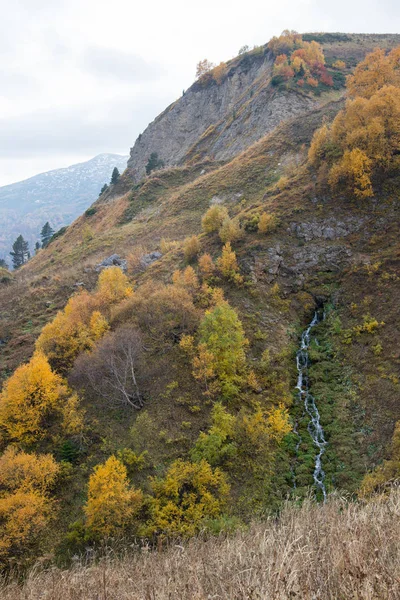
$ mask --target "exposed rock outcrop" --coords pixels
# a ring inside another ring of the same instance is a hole
[[[171,105],[152,122],[138,138],[131,150],[128,169],[136,181],[145,174],[145,166],[152,152],[156,152],[167,167],[207,156],[219,160],[229,159],[242,151],[269,132],[282,122],[315,106],[317,102],[300,93],[279,91],[270,85],[273,61],[272,55],[266,49],[260,54],[243,56],[230,62],[223,80],[218,83],[211,78],[205,83],[195,82],[180,99]]]

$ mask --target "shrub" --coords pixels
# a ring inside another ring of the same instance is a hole
[[[85,212],[85,216],[89,216],[88,217],[92,216],[97,213],[97,208],[95,207],[89,207]]]
[[[92,353],[83,353],[76,361],[70,378],[77,386],[88,387],[99,396],[112,403],[139,409],[144,405],[138,382],[138,373],[142,360],[143,345],[140,334],[133,326],[126,325],[121,327],[116,331],[105,336],[96,347]]]
[[[274,232],[277,227],[278,223],[278,219],[274,214],[270,214],[263,212],[260,216],[258,224],[258,232],[264,234]]]
[[[217,261],[217,266],[221,272],[222,275],[234,283],[239,284],[243,282],[243,277],[240,275],[236,257],[236,253],[232,250],[230,242],[227,242],[224,246],[222,250],[222,255]]]
[[[194,235],[189,237],[184,240],[183,247],[184,255],[186,262],[190,262],[196,258],[199,253],[200,249],[200,243],[198,237]]]
[[[220,238],[223,243],[232,242],[238,241],[242,237],[243,233],[239,223],[238,219],[231,219],[228,217],[223,220],[221,227],[218,232]]]
[[[154,497],[151,506],[151,519],[147,528],[148,533],[162,533],[169,536],[192,536],[201,530],[206,520],[220,517],[225,507],[229,492],[229,487],[225,475],[218,469],[213,470],[205,460],[195,463],[187,462],[180,459],[172,464],[168,470],[164,479],[153,479],[152,486]]]
[[[130,297],[120,304],[114,311],[112,323],[117,324],[130,322],[137,325],[146,336],[148,343],[158,346],[164,346],[169,343],[178,341],[183,334],[193,332],[199,322],[199,312],[194,306],[192,297],[185,287],[173,285],[167,286],[160,283],[149,282],[143,285]]]
[[[215,266],[212,259],[211,255],[207,253],[206,253],[199,257],[198,263],[199,269],[202,276],[205,280],[209,279],[213,274],[215,270]]]
[[[219,230],[223,222],[228,216],[228,212],[225,206],[218,205],[212,205],[205,214],[202,219],[202,226],[203,230],[207,233],[211,233]]]
[[[96,291],[96,297],[100,302],[101,304],[105,304],[107,307],[122,301],[133,293],[133,291],[130,285],[127,277],[123,272],[119,266],[113,266],[102,270],[99,276]]]

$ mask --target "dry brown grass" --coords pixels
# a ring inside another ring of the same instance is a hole
[[[169,599],[190,600],[222,599],[229,600],[337,599],[394,600],[400,597],[400,490],[396,489],[388,496],[375,499],[367,504],[346,503],[342,498],[332,498],[323,506],[307,502],[300,508],[286,506],[279,519],[253,525],[250,529],[226,538],[196,539],[183,546],[176,544],[162,552],[136,551],[120,560],[109,558],[95,565],[78,564],[70,570],[32,571],[22,587],[12,583],[0,587],[1,600],[41,599],[64,600],[165,600]]]

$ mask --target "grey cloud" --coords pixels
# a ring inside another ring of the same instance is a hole
[[[53,110],[39,111],[21,116],[0,119],[0,157],[9,159],[14,157],[20,159],[67,153],[92,154],[124,148],[128,151],[129,147],[133,145],[138,131],[143,130],[149,122],[166,105],[166,98],[159,97],[153,104],[146,99],[133,102],[123,99],[117,100],[113,103],[103,107],[102,115],[94,119],[89,107],[82,107],[72,110]]]
[[[140,56],[115,49],[96,46],[87,48],[83,56],[83,60],[82,67],[89,73],[97,77],[105,77],[112,79],[134,83],[153,80],[159,78],[164,72],[160,64],[152,62],[148,62]]]

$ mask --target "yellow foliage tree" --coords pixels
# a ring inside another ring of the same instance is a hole
[[[221,257],[217,261],[217,266],[221,272],[221,274],[229,280],[235,283],[239,284],[243,282],[243,278],[239,272],[239,268],[237,262],[236,253],[232,250],[231,243],[227,242],[223,247]]]
[[[328,180],[329,184],[333,187],[338,187],[341,185],[352,190],[357,199],[361,199],[373,196],[371,180],[371,166],[372,162],[364,152],[358,148],[355,148],[350,151],[345,151],[340,161],[333,166],[330,172]]]
[[[200,249],[200,242],[198,236],[194,235],[189,237],[184,240],[183,246],[185,261],[189,262],[195,259],[199,253]]]
[[[341,188],[360,199],[372,196],[374,187],[386,176],[397,172],[400,165],[398,150],[400,143],[400,88],[392,85],[380,87],[370,92],[362,91],[363,95],[347,101],[345,109],[338,114],[330,127],[325,125],[315,133],[309,151],[309,163],[319,169],[328,171],[328,182],[332,188]],[[361,74],[370,76],[370,58],[367,57],[365,71],[361,63]],[[378,52],[373,58],[382,58],[383,54]],[[351,89],[356,94],[354,85]]]
[[[211,206],[205,214],[202,219],[202,225],[203,231],[207,233],[211,233],[219,230],[224,220],[229,216],[227,208],[218,204]]]
[[[232,219],[228,217],[223,220],[220,228],[218,233],[220,238],[223,243],[232,242],[238,241],[242,237],[243,233],[239,223],[238,219]]]
[[[263,234],[273,232],[277,226],[277,219],[275,215],[274,214],[270,214],[263,212],[260,216],[259,222],[258,225],[258,231]]]
[[[354,98],[359,97],[370,99],[378,90],[387,85],[400,86],[400,72],[399,68],[400,62],[400,48],[394,48],[387,56],[384,50],[378,49],[368,54],[365,59],[356,66],[353,75],[349,76],[347,82],[347,88],[350,96]]]
[[[211,72],[215,65],[212,63],[207,59],[203,59],[198,62],[196,66],[196,78],[200,79],[201,78]]]
[[[190,265],[182,271],[178,270],[173,273],[173,281],[174,285],[183,287],[193,294],[198,289],[199,285],[198,278],[193,268]]]
[[[107,538],[122,535],[132,524],[135,516],[142,506],[143,496],[140,490],[131,489],[128,482],[126,466],[114,456],[111,456],[106,462],[95,467],[94,471],[89,480],[88,491],[88,499],[85,508],[87,526],[94,537]]]
[[[243,327],[236,312],[228,303],[224,302],[207,311],[199,327],[199,337],[198,354],[193,358],[194,377],[204,382],[207,391],[215,392],[220,391],[224,397],[228,398],[237,394],[241,386],[245,381],[246,348],[249,342],[245,337]],[[211,389],[209,383],[211,379],[212,383]]]
[[[41,352],[36,352],[29,363],[20,366],[6,382],[0,398],[0,425],[11,439],[25,445],[29,445],[45,438],[57,417],[61,422],[65,416],[65,408],[66,402],[68,407],[68,419],[79,420],[76,398],[71,403],[71,394],[64,380],[57,374],[53,372],[45,355]]]
[[[119,266],[113,266],[102,270],[99,276],[97,286],[96,297],[100,300],[100,304],[104,304],[108,307],[119,302],[132,295],[133,291],[128,279]]]
[[[362,497],[367,497],[376,492],[383,492],[386,487],[388,490],[391,484],[399,479],[400,475],[400,421],[398,421],[395,426],[391,444],[391,451],[390,459],[386,460],[373,471],[366,474],[361,484],[359,494]]]
[[[39,455],[31,454],[20,451],[10,445],[0,458],[0,490],[7,490],[7,492],[14,492],[18,490],[26,492],[38,492],[42,494],[47,494],[54,484],[59,471],[59,467],[50,454]]]
[[[7,559],[12,557],[20,562],[28,560],[41,544],[50,520],[54,515],[54,505],[49,496],[49,492],[52,487],[59,472],[59,467],[50,455],[37,455],[18,452],[10,446],[0,458],[0,526],[1,530],[0,543],[0,564],[7,565]]]
[[[209,279],[213,274],[215,270],[215,266],[212,259],[211,255],[207,253],[201,255],[198,261],[199,268],[201,275],[205,281],[206,280]]]
[[[44,327],[36,343],[36,349],[43,352],[47,357],[51,366],[59,373],[64,374],[70,370],[77,355],[84,351],[92,349],[95,341],[104,335],[108,328],[107,322],[98,311],[99,305],[99,300],[85,290],[71,297],[63,311],[58,312],[55,318]]]
[[[152,486],[154,497],[151,507],[151,518],[147,528],[147,533],[161,533],[168,536],[192,536],[201,530],[207,520],[218,518],[225,508],[230,488],[225,475],[217,467],[214,471],[209,464],[203,460],[197,463],[186,462],[180,459],[172,464],[168,470],[164,479],[153,479]]]

